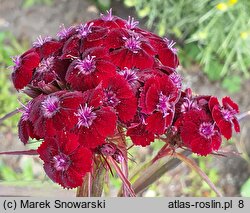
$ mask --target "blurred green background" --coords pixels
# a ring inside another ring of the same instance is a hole
[[[0,117],[20,106],[18,100],[25,101],[25,97],[15,91],[10,80],[11,67],[12,63],[10,56],[18,55],[26,50],[37,36],[50,34],[54,36],[62,23],[66,26],[86,21],[98,17],[99,13],[112,7],[114,14],[126,18],[130,15],[135,16],[141,23],[141,27],[150,29],[161,36],[166,36],[177,42],[178,52],[180,63],[179,72],[183,75],[184,87],[192,87],[196,94],[209,94],[221,97],[229,95],[238,103],[242,112],[250,110],[250,101],[249,97],[250,87],[249,73],[250,67],[250,0],[200,0],[196,1],[186,0],[78,0],[71,1],[61,0],[0,0]],[[237,151],[241,153],[241,157],[230,156],[226,157],[211,156],[207,157],[201,157],[193,156],[196,162],[222,192],[226,196],[250,196],[250,143],[249,139],[250,133],[250,121],[246,119],[241,122],[241,134],[233,137],[231,141],[224,141],[223,149],[230,152]],[[41,163],[37,157],[13,156],[0,156],[0,195],[74,196],[75,190],[63,190],[50,182],[45,176]],[[214,192],[192,171],[183,164],[167,173],[140,195],[144,196],[215,196]],[[20,115],[16,115],[0,125],[0,151],[24,149],[17,136],[17,123]],[[129,153],[136,162],[130,161],[130,170],[132,171],[142,163],[147,161],[157,152],[163,144],[155,143],[147,148],[136,147]],[[105,195],[114,197],[114,193],[121,185],[119,179],[109,176],[109,187],[105,187]]]

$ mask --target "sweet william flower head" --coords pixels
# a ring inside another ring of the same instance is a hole
[[[81,185],[84,175],[92,169],[92,153],[90,149],[97,155],[107,156],[107,160],[112,158],[117,162],[122,164],[122,169],[126,169],[123,164],[127,161],[127,157],[123,153],[126,147],[120,150],[121,145],[116,140],[119,135],[130,137],[134,145],[147,146],[157,138],[172,140],[170,145],[176,147],[184,146],[200,155],[206,155],[218,150],[221,143],[221,135],[231,139],[233,127],[237,132],[241,131],[236,116],[239,107],[228,97],[223,98],[221,106],[215,97],[200,95],[192,95],[190,88],[182,92],[182,78],[176,69],[179,64],[175,42],[158,36],[138,26],[139,22],[130,16],[125,20],[116,16],[109,10],[98,19],[66,28],[62,25],[56,38],[39,36],[31,49],[19,56],[13,58],[14,63],[12,77],[13,84],[17,90],[22,90],[32,98],[29,104],[25,106],[18,127],[20,140],[26,145],[31,137],[44,140],[38,151],[43,162],[45,171],[52,180],[66,188],[73,188]]]

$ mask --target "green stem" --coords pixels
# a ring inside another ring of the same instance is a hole
[[[89,173],[85,175],[82,186],[81,186],[77,188],[76,197],[100,197],[102,196],[104,181],[106,170],[103,166],[102,161],[101,163],[101,159],[98,155],[95,160],[95,164],[94,164],[92,173]]]

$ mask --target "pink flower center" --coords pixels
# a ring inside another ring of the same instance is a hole
[[[162,94],[164,93],[160,92],[159,99],[159,101],[157,105],[157,109],[161,112],[163,113],[163,117],[166,117],[169,113],[169,111],[173,112],[172,105],[169,100],[171,98],[168,96]]]
[[[133,84],[137,82],[138,78],[138,76],[136,74],[137,69],[128,69],[126,66],[125,69],[121,71],[120,72],[119,74],[123,76],[128,82],[129,84]]]
[[[212,123],[206,122],[204,122],[200,124],[199,130],[199,134],[207,139],[209,139],[213,136],[215,131],[214,130],[214,125]]]
[[[47,36],[44,38],[43,39],[41,35],[37,37],[37,38],[33,43],[33,47],[39,48],[40,47],[45,43],[52,40],[52,37],[48,36]]]
[[[139,21],[135,21],[133,17],[129,16],[128,17],[128,21],[127,19],[126,27],[129,29],[134,29],[138,24],[139,26]]]
[[[82,23],[77,30],[76,30],[82,38],[85,38],[88,34],[92,32],[92,27],[94,23],[92,21],[91,23],[83,25]]]
[[[36,68],[36,72],[41,73],[48,72],[46,71],[51,71],[52,67],[53,69],[54,61],[54,57],[52,56],[50,57],[46,58],[48,59],[43,59],[40,63],[37,69]]]
[[[59,98],[56,96],[49,96],[41,103],[42,107],[41,107],[43,115],[46,118],[51,118],[57,113],[60,108],[59,103]]]
[[[106,11],[108,13],[106,15],[102,14],[100,16],[103,21],[112,21],[114,17],[113,18],[112,11],[112,7],[111,9]]]
[[[64,24],[63,23],[60,27],[60,31],[57,33],[57,37],[60,39],[64,39],[68,37],[69,36],[71,31],[75,28],[73,27],[65,28]]]
[[[134,53],[138,53],[138,52],[141,48],[141,40],[140,36],[136,35],[133,35],[129,38],[123,37],[123,38],[125,41],[125,47]]]
[[[196,100],[191,99],[191,101],[188,97],[184,97],[184,100],[181,106],[181,112],[184,113],[185,113],[192,109],[200,110],[200,108]]]
[[[23,113],[21,119],[24,121],[28,121],[29,120],[29,116],[31,111],[31,105],[32,107],[31,102],[30,102],[25,106],[23,103],[22,105],[24,108],[19,111]]]
[[[104,102],[107,106],[116,107],[120,102],[120,101],[116,96],[116,95],[112,90],[108,89],[106,89],[105,92]]]
[[[174,72],[175,73],[170,74],[169,77],[176,87],[179,89],[182,87],[182,80],[181,75],[178,74]]]
[[[222,108],[221,112],[223,117],[226,121],[231,121],[234,117],[236,113],[235,110],[231,109],[233,110]]]
[[[70,158],[66,155],[62,153],[59,154],[53,157],[54,168],[58,171],[66,171],[69,167],[71,163]]]
[[[13,55],[12,60],[15,65],[13,67],[14,70],[18,69],[21,65],[21,57],[19,56],[14,56]]]
[[[178,49],[173,47],[175,46],[174,45],[177,43],[172,40],[170,40],[167,38],[162,39],[164,40],[170,50],[175,54],[177,53]]]
[[[78,69],[79,71],[79,73],[81,73],[85,75],[87,75],[95,71],[96,68],[95,63],[95,59],[94,61],[95,56],[92,56],[88,55],[88,56],[83,59],[84,60],[77,59],[76,66],[75,64],[75,69]]]
[[[83,127],[81,126],[88,128],[93,124],[93,122],[97,117],[95,112],[93,112],[94,107],[88,107],[86,103],[84,107],[82,107],[82,104],[75,115],[78,117],[78,122],[77,124],[78,128]]]

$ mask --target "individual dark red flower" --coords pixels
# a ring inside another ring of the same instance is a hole
[[[13,67],[12,80],[14,85],[17,90],[22,89],[31,81],[33,73],[33,70],[39,65],[40,61],[40,57],[39,55],[34,48],[32,48],[20,56],[13,57],[13,61],[15,65]]]
[[[33,80],[29,83],[33,86],[41,89],[51,83],[56,82],[60,84],[61,85],[65,85],[65,76],[69,65],[69,61],[67,60],[61,60],[57,57],[51,56],[43,60],[42,58],[42,60],[39,65],[35,70],[32,79]]]
[[[150,40],[151,44],[155,49],[157,52],[157,57],[161,63],[162,64],[165,66],[170,67],[174,69],[179,65],[179,61],[177,55],[177,50],[178,49],[174,48],[175,42],[166,38],[163,39],[159,37],[154,36],[156,35],[149,34],[148,39]]]
[[[107,86],[104,86],[104,105],[107,106],[114,108],[118,115],[119,120],[123,121],[121,122],[126,122],[133,119],[134,115],[136,114],[137,106],[137,101],[135,95],[132,90],[127,81],[120,75],[117,75],[112,78],[110,78],[108,83]]]
[[[157,55],[161,63],[164,65],[175,69],[179,64],[179,62],[178,58],[176,54],[177,49],[173,47],[175,44],[176,43],[167,39],[163,39],[164,42],[161,47],[160,44],[157,53],[158,53]]]
[[[64,43],[62,50],[62,55],[59,57],[62,59],[70,59],[75,57],[79,57],[80,56],[80,52],[81,38],[75,34],[68,38]]]
[[[220,130],[222,135],[227,139],[230,139],[232,136],[232,130],[233,126],[236,132],[240,132],[240,126],[238,121],[236,115],[239,111],[238,105],[234,102],[232,101],[230,97],[224,97],[222,100],[222,106],[220,106],[218,99],[215,97],[211,97],[209,103],[209,107],[212,113],[213,118]]]
[[[101,14],[101,17],[98,19],[92,21],[93,25],[95,26],[99,26],[107,28],[124,28],[126,25],[127,24],[125,20],[120,18],[121,17],[113,16],[112,11],[112,9],[111,9],[107,11],[106,10],[107,14]]]
[[[197,111],[199,110],[190,110],[183,116],[182,121],[181,134],[181,138],[185,146],[189,147],[192,151],[193,152],[205,156],[213,151],[217,151],[219,148],[221,144],[221,135],[219,129],[214,122],[211,116],[209,115],[203,110]]]
[[[148,40],[141,35],[130,30],[124,29],[113,29],[108,35],[105,41],[106,45],[109,49],[109,52],[112,62],[121,69],[128,68],[137,68],[141,69],[152,68],[154,63],[154,57],[156,53],[150,44]]]
[[[49,178],[53,181],[59,184],[63,187],[68,189],[77,187],[82,185],[83,179],[86,173],[91,171],[92,165],[92,152],[88,149],[86,147],[82,147],[78,142],[78,136],[70,133],[61,131],[56,134],[55,137],[46,137],[44,141],[40,146],[37,151],[39,153],[39,157],[44,161],[44,169]]]
[[[89,90],[83,93],[83,100],[77,110],[74,114],[78,121],[73,131],[75,134],[79,135],[79,142],[83,145],[90,148],[95,148],[100,145],[104,143],[106,138],[113,135],[116,129],[117,116],[112,108],[110,107],[103,106],[103,99],[104,95],[101,87],[95,88],[97,89]]]
[[[147,123],[146,122],[146,118],[149,117],[145,114],[140,112],[137,112],[136,116],[135,116],[133,121],[128,123],[127,126],[127,131],[126,135],[130,137],[134,145],[139,145],[144,147],[149,145],[152,142],[154,142],[155,136],[154,134],[148,131],[147,131],[146,127]]]
[[[88,49],[82,56],[82,58],[76,59],[72,62],[68,69],[66,76],[66,80],[70,85],[72,89],[82,91],[86,91],[86,90],[95,88],[101,82],[105,83],[106,82],[107,82],[109,78],[113,77],[116,73],[116,68],[109,60],[108,62],[109,57],[106,52],[104,48],[91,48],[93,49]]]
[[[208,103],[210,99],[211,96],[198,95],[194,95],[192,94],[192,90],[189,88],[185,89],[187,90],[181,92],[181,96],[179,100],[176,105],[176,117],[180,117],[181,115],[179,114],[184,114],[189,111],[192,110],[204,110],[208,113],[210,113],[209,106],[208,108]]]
[[[128,83],[132,89],[137,98],[138,96],[139,98],[140,91],[140,87],[143,86],[146,81],[151,78],[155,76],[162,76],[166,75],[159,70],[155,68],[150,69],[146,69],[142,70],[137,68],[132,68],[128,69],[126,66],[124,69],[118,69],[117,72],[122,76],[123,76]]]
[[[152,141],[153,143],[155,138],[154,134],[149,132],[146,128],[147,126],[145,124],[141,123],[135,126],[129,127],[127,131],[127,137],[128,135],[131,139],[133,143],[133,144],[143,146],[143,147],[148,146]]]
[[[80,52],[83,53],[86,49],[96,47],[105,47],[105,43],[104,41],[107,36],[108,32],[108,29],[104,27],[96,26],[95,27],[93,22],[89,22],[84,25],[82,24],[78,27],[77,31],[78,33],[78,37],[82,38],[81,39],[81,41]]]
[[[76,28],[75,26],[71,26],[67,28],[66,29],[63,23],[61,26],[60,24],[60,29],[57,34],[57,36],[59,39],[60,40],[64,40],[64,41],[66,40],[71,36],[76,33]]]
[[[46,58],[50,56],[55,56],[59,54],[60,54],[61,49],[63,45],[63,43],[49,36],[44,37],[40,36],[38,36],[38,37],[33,43],[33,48],[35,48],[37,53],[39,54],[41,58]]]
[[[65,42],[62,51],[61,59],[71,59],[78,58],[85,50],[89,48],[100,47],[104,46],[105,42],[104,43],[104,38],[106,38],[108,31],[107,29],[102,27],[95,26],[94,27],[92,22],[91,22],[84,24],[79,24],[81,25],[75,27],[75,33],[72,34]]]
[[[146,129],[150,132],[156,134],[163,134],[168,127],[172,124],[173,118],[175,111],[175,105],[179,98],[179,91],[177,87],[176,87],[168,76],[161,77],[154,77],[147,80],[144,86],[143,90],[141,94],[139,106],[142,108],[142,113],[149,115],[146,121],[147,125]]]
[[[34,103],[31,110],[30,115],[30,119],[33,124],[35,134],[42,138],[46,136],[51,136],[55,135],[57,130],[70,130],[77,124],[77,119],[74,115],[83,100],[82,92],[76,92],[60,91],[47,95],[41,95],[34,99]]]
[[[139,28],[136,28],[134,31],[141,34],[142,35],[149,41],[151,46],[153,47],[156,52],[156,57],[162,65],[175,69],[179,65],[179,61],[177,55],[177,50],[174,46],[176,43],[173,41],[166,38],[162,38],[153,33],[143,30]]]
[[[27,105],[23,105],[23,109],[19,110],[23,113],[18,123],[18,135],[21,141],[26,145],[28,142],[29,138],[31,138],[42,139],[36,135],[35,136],[34,129],[32,122],[30,120],[30,114],[33,104],[33,100],[30,100]]]

